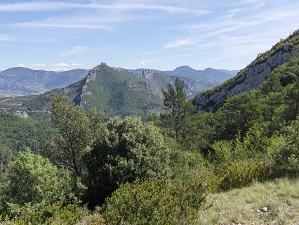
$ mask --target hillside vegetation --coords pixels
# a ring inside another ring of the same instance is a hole
[[[75,105],[61,92],[51,97],[51,121],[57,132],[42,143],[38,156],[28,149],[19,154],[17,158],[9,164],[7,175],[0,192],[0,211],[3,224],[170,224],[297,224],[299,215],[296,210],[298,203],[299,147],[299,56],[293,55],[282,65],[274,69],[257,90],[232,96],[214,113],[195,113],[195,107],[191,101],[187,101],[184,81],[178,78],[161,90],[165,110],[159,114],[153,114],[144,120],[137,116],[113,117],[106,119],[101,112],[93,108],[87,112],[85,106]],[[114,94],[126,94],[116,83]],[[109,74],[111,69],[103,65],[97,69]],[[139,91],[139,86],[128,85],[123,86]],[[78,82],[77,86],[86,85]],[[48,186],[49,180],[54,185]],[[84,89],[87,94],[91,90]]]

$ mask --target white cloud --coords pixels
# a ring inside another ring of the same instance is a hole
[[[111,30],[111,28],[107,26],[98,24],[94,24],[78,23],[59,23],[58,21],[53,23],[46,21],[42,22],[35,22],[19,23],[15,24],[16,27],[31,28],[62,28],[81,29],[95,29],[100,30],[98,29],[105,30]]]
[[[31,64],[32,68],[38,70],[43,69],[41,70],[45,69],[46,65],[47,64],[39,63],[35,63]]]
[[[25,65],[21,63],[20,63],[16,66],[19,67],[25,67]]]
[[[55,71],[64,71],[72,69],[78,68],[83,66],[83,64],[77,63],[59,63],[55,64],[52,64],[52,69]]]
[[[25,2],[13,3],[9,4],[5,3],[0,4],[0,11],[11,12],[30,11],[45,11],[60,10],[73,8],[77,8],[83,5],[77,4],[76,4],[64,2],[59,2],[55,1],[49,2],[43,2],[34,1],[30,2]]]
[[[53,11],[71,9],[88,9],[95,10],[93,9],[102,10],[134,11],[139,10],[154,10],[167,12],[174,13],[187,13],[198,14],[200,15],[210,12],[206,10],[198,10],[191,8],[173,6],[160,4],[149,4],[129,2],[125,3],[107,4],[100,4],[96,2],[92,3],[84,4],[72,3],[68,2],[48,1],[43,2],[33,1],[29,2],[5,4],[4,3],[0,4],[0,11],[9,12],[32,11]]]
[[[64,55],[72,55],[81,54],[87,51],[91,50],[91,49],[84,46],[75,46],[74,48],[68,51],[61,53]]]
[[[1,35],[0,33],[0,41],[18,41],[18,38],[14,36],[10,35]]]
[[[190,38],[184,38],[186,39],[182,39],[171,42],[163,46],[163,49],[168,49],[175,48],[179,47],[186,46],[194,45],[195,43],[195,41]]]
[[[155,58],[151,59],[147,59],[140,62],[141,65],[144,66],[150,63],[156,62],[162,59],[160,58]]]

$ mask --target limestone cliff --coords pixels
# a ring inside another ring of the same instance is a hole
[[[286,39],[281,41],[274,46],[273,46],[271,50],[259,55],[254,61],[245,68],[239,72],[236,76],[227,81],[221,85],[211,90],[198,95],[193,99],[193,103],[197,106],[197,111],[208,112],[213,112],[217,110],[224,102],[228,97],[244,92],[248,92],[252,90],[257,89],[263,81],[265,81],[267,74],[271,72],[271,71],[285,63],[290,55],[291,54],[299,54],[299,29]]]

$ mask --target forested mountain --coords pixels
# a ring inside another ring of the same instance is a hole
[[[52,89],[65,87],[81,79],[88,74],[88,70],[82,69],[77,69],[66,71],[60,72],[40,70],[34,70],[27,68],[19,67],[11,68],[0,72],[0,97],[7,97],[28,95],[35,94],[39,94]]]
[[[74,83],[80,80],[88,74],[88,70],[84,69],[77,69],[66,71],[56,71],[34,70],[22,67],[15,67],[0,72],[0,97],[8,97],[38,94],[57,88],[65,87]],[[155,73],[163,73],[174,76],[186,77],[186,78],[198,81],[202,85],[203,89],[210,89],[235,75],[238,71],[232,71],[209,69],[211,68],[202,71],[198,71],[188,67],[189,71],[185,71],[178,68],[173,71],[162,71],[145,69],[127,70],[137,75],[143,71],[151,71]],[[195,76],[190,75],[195,72]]]
[[[95,108],[103,112],[106,118],[114,116],[138,115],[144,118],[152,113],[160,113],[163,109],[163,97],[161,89],[167,89],[169,83],[174,83],[175,77],[167,75],[161,72],[150,70],[142,70],[141,72],[134,74],[125,69],[109,67],[106,63],[102,63],[89,71],[87,76],[79,81],[65,88],[53,90],[40,95],[19,97],[3,99],[0,102],[0,109],[11,112],[17,110],[26,112],[30,116],[39,114],[49,111],[50,107],[50,99],[51,95],[59,93],[66,95],[77,105],[81,105],[88,109]],[[185,82],[184,89],[189,100],[191,98],[200,92],[206,90],[206,87],[197,81],[185,78],[180,78]]]

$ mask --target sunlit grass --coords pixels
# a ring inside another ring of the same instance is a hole
[[[199,224],[299,224],[299,179],[292,180],[286,179],[279,179],[274,181],[263,183],[257,183],[249,187],[218,193],[210,194],[200,213]],[[267,208],[267,212],[263,212],[262,208]]]

